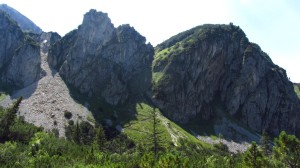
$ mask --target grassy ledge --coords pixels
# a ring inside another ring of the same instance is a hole
[[[294,90],[300,100],[300,91],[298,86],[296,85],[294,85]],[[1,100],[1,99],[0,98],[0,100]]]

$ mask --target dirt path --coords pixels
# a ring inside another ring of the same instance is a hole
[[[160,114],[158,114],[158,117],[161,121],[170,135],[172,139],[174,146],[178,146],[178,144],[177,143],[179,138],[183,138],[186,137],[173,127],[171,125],[167,119],[163,116]]]

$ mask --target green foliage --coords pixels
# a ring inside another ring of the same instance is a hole
[[[263,155],[261,150],[259,149],[257,144],[255,143],[257,142],[252,142],[251,147],[245,152],[244,161],[245,162],[245,166],[253,168],[258,168],[265,167],[265,159]]]
[[[299,86],[298,86],[294,84],[294,90],[300,100],[300,93]]]
[[[183,131],[179,126],[160,115],[159,111],[145,104],[137,104],[136,108],[137,110],[136,119],[127,125],[123,133],[119,133],[113,136],[109,136],[112,128],[104,128],[100,125],[93,126],[88,122],[77,123],[67,127],[68,133],[68,140],[56,136],[50,133],[40,132],[42,129],[27,123],[21,118],[19,118],[14,115],[17,109],[17,102],[10,109],[0,109],[0,120],[4,121],[3,118],[13,118],[13,122],[0,122],[4,125],[9,125],[8,133],[5,140],[0,143],[0,167],[139,167],[143,168],[154,167],[172,167],[227,168],[264,167],[299,167],[299,160],[300,142],[294,135],[288,135],[283,131],[275,141],[275,145],[270,157],[266,156],[262,150],[254,143],[245,153],[239,154],[230,154],[224,144],[218,144],[212,147],[200,142],[194,138],[190,137],[188,133]],[[157,150],[157,156],[154,151],[156,142],[158,146],[162,145],[165,150]],[[170,135],[177,136],[176,146]],[[264,141],[269,142],[266,137]],[[262,149],[264,144],[262,140]],[[160,139],[157,135],[161,135]]]
[[[72,117],[72,113],[68,111],[64,111],[64,117],[67,119],[71,119]]]
[[[29,44],[33,47],[39,48],[40,46],[37,40],[35,40],[33,36],[35,35],[33,34],[28,32],[24,32],[24,41]]]
[[[79,123],[77,121],[76,125],[69,125],[66,129],[66,135],[67,139],[75,142],[79,144],[83,144],[88,145],[92,144],[96,137],[96,133],[94,128],[90,123],[86,121],[83,121]]]
[[[20,163],[21,159],[23,159],[19,157],[21,156],[18,150],[18,147],[16,142],[6,142],[3,144],[0,143],[0,165],[5,165],[7,167],[14,167],[16,166],[16,162]]]
[[[272,151],[270,150],[272,150],[271,147],[270,138],[267,133],[266,131],[262,131],[264,132],[262,133],[260,141],[263,154],[266,156],[270,155]]]
[[[5,93],[0,92],[0,102],[5,99],[6,95]]]
[[[188,161],[190,160],[186,157],[181,156],[172,154],[167,154],[160,158],[160,159],[158,163],[158,167],[163,168],[170,168],[168,167],[177,168],[187,167],[189,166]]]
[[[39,132],[43,130],[42,128],[34,126],[33,124],[26,123],[23,118],[17,118],[15,123],[12,125],[10,127],[9,139],[14,141],[18,141],[24,143],[26,143],[30,141],[31,137],[37,132]]]
[[[223,152],[228,152],[229,151],[227,146],[221,142],[214,144],[213,146],[217,149]]]
[[[161,147],[159,148],[164,148],[168,146],[172,141],[172,140],[168,132],[165,127],[161,121],[157,116],[159,112],[158,109],[154,109],[148,105],[143,103],[136,105],[136,110],[137,112],[136,116],[136,120],[133,120],[129,123],[125,125],[125,133],[132,139],[133,139],[136,144],[142,144],[147,146],[149,150],[153,150],[155,148],[153,144],[154,144],[154,141],[158,141],[155,143],[159,143]]]
[[[104,147],[104,150],[109,153],[116,153],[121,154],[125,152],[127,152],[135,146],[134,142],[128,138],[125,134],[120,134],[116,136],[116,137],[109,141],[107,141]]]
[[[22,99],[22,97],[21,97],[9,108],[4,110],[6,111],[0,113],[2,113],[0,120],[0,142],[1,142],[5,141],[9,139],[10,129],[11,126],[15,123],[16,117],[16,113],[18,112],[19,104],[21,103]]]
[[[280,133],[279,137],[274,140],[275,145],[273,148],[273,156],[281,162],[286,163],[284,164],[288,167],[295,168],[300,167],[300,140],[294,135],[289,135],[285,133],[284,131]]]

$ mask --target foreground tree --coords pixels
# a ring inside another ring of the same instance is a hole
[[[300,166],[300,140],[294,135],[287,135],[286,132],[282,131],[279,136],[279,138],[276,138],[274,141],[275,145],[273,148],[273,157],[281,162],[283,162],[287,165],[286,166],[293,168],[299,168]]]
[[[17,111],[18,113],[19,106],[22,100],[22,97],[19,97],[16,102],[9,108],[5,110],[4,114],[0,119],[0,142],[6,142],[4,141],[8,140],[10,132],[10,127],[14,124],[16,117]]]
[[[257,142],[252,142],[252,144],[250,148],[245,152],[244,162],[247,167],[256,168],[260,168],[265,167],[265,158],[264,158],[262,153],[260,149],[259,149],[257,144],[255,143]]]
[[[270,138],[267,132],[266,131],[262,131],[264,132],[262,133],[260,141],[263,154],[266,156],[267,156],[271,155],[272,151],[271,143],[270,142]]]
[[[157,159],[158,157],[158,151],[163,148],[162,147],[161,144],[163,140],[162,139],[161,137],[162,131],[160,131],[158,127],[159,127],[160,122],[161,122],[158,117],[157,110],[156,111],[154,107],[150,114],[150,118],[152,122],[152,127],[151,138],[153,146],[153,150],[155,158]]]

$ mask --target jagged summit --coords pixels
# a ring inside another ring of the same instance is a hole
[[[33,32],[34,33],[38,34],[42,33],[42,29],[38,27],[38,26],[25,16],[20,13],[16,10],[10,7],[6,4],[0,4],[0,10],[1,10],[8,14],[12,19],[16,21],[23,31]]]
[[[91,10],[84,15],[83,23],[75,30],[68,34],[52,47],[49,54],[48,61],[50,65],[58,70],[60,74],[68,84],[73,86],[78,89],[81,93],[91,96],[99,96],[105,99],[107,103],[115,105],[124,103],[130,95],[139,94],[150,88],[151,82],[151,64],[153,57],[153,47],[149,44],[145,44],[145,38],[135,31],[131,26],[125,25],[115,28],[106,14],[95,10]],[[137,84],[139,82],[144,85],[138,86]],[[139,89],[133,88],[139,87]]]
[[[79,27],[78,31],[79,36],[85,41],[82,42],[87,43],[96,43],[101,45],[105,45],[112,37],[113,32],[114,34],[114,27],[111,21],[106,13],[98,12],[96,10],[92,9],[89,12],[84,15],[84,18],[81,26]]]
[[[46,33],[36,34],[23,31],[7,13],[0,10],[0,27],[1,31],[0,56],[1,90],[6,86],[13,86],[14,91],[11,97],[23,96],[24,100],[20,107],[20,115],[25,115],[25,120],[50,130],[58,127],[60,136],[64,136],[64,126],[67,122],[63,116],[65,110],[77,115],[72,119],[87,120],[90,114],[86,108],[82,109],[78,103],[70,93],[79,94],[84,101],[95,100],[100,104],[104,104],[114,108],[134,106],[137,101],[146,100],[162,110],[166,116],[179,123],[200,125],[204,122],[214,125],[219,122],[214,128],[215,132],[227,133],[231,126],[235,127],[238,123],[257,132],[267,131],[275,135],[284,130],[299,136],[300,127],[296,123],[299,119],[299,100],[294,91],[293,84],[288,80],[285,70],[274,64],[268,55],[256,44],[249,42],[244,32],[239,27],[232,25],[204,25],[193,28],[170,38],[156,47],[154,57],[154,49],[151,44],[146,44],[146,38],[139,34],[134,28],[127,24],[115,28],[107,14],[92,9],[85,14],[81,25],[61,38],[57,33]],[[95,113],[102,113],[101,108],[90,109]],[[255,140],[250,133],[247,141]],[[43,119],[37,121],[36,116]],[[84,106],[87,102],[81,102]],[[151,94],[152,87],[153,98]]]

